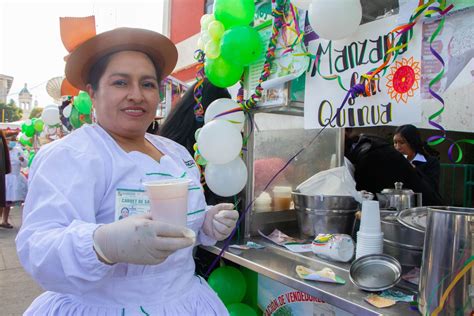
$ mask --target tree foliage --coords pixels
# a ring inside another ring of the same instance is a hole
[[[2,122],[14,122],[19,120],[22,118],[23,112],[19,107],[17,107],[13,99],[9,99],[11,100],[7,104],[3,103],[0,103],[0,120],[2,120]]]

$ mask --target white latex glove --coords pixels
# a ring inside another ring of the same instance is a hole
[[[205,218],[203,225],[203,232],[207,235],[219,241],[226,239],[231,233],[234,228],[239,217],[239,213],[235,210],[233,210],[233,204],[227,203],[222,203],[211,207],[208,211]]]
[[[170,255],[177,250],[188,247],[194,244],[196,236],[193,230],[184,227],[180,227],[152,220],[150,213],[141,215],[128,217],[113,223],[103,225],[96,229],[93,236],[94,242],[94,248],[100,259],[105,262],[111,264],[120,262],[147,265],[152,265],[161,263]]]

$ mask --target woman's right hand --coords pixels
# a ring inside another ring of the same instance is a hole
[[[153,265],[161,263],[170,255],[177,250],[191,246],[195,243],[196,234],[190,229],[183,227],[176,226],[152,220],[150,214],[142,214],[144,215],[131,216],[113,223],[102,225],[96,229],[93,236],[94,242],[94,248],[99,258],[105,263],[112,264],[121,262],[134,264]]]

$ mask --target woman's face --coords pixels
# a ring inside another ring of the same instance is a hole
[[[158,80],[155,68],[151,60],[144,53],[133,51],[122,51],[111,56],[108,65],[99,81],[98,87],[95,92],[89,84],[88,90],[95,108],[97,119],[99,124],[111,134],[126,138],[131,138],[143,136],[147,128],[154,119],[159,101],[159,93]]]
[[[404,155],[408,156],[412,156],[414,153],[414,151],[406,140],[401,134],[398,133],[394,135],[393,140],[394,145],[395,149]]]

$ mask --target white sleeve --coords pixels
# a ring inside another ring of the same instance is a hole
[[[100,262],[93,249],[93,233],[98,226],[96,222],[96,214],[106,189],[104,162],[98,158],[92,158],[87,154],[79,152],[73,148],[61,147],[57,146],[52,150],[40,151],[35,158],[30,173],[29,190],[25,203],[23,214],[23,222],[16,239],[17,250],[20,261],[25,269],[44,289],[59,292],[77,294],[83,293],[94,287],[94,281],[100,280],[110,273],[113,268]]]

